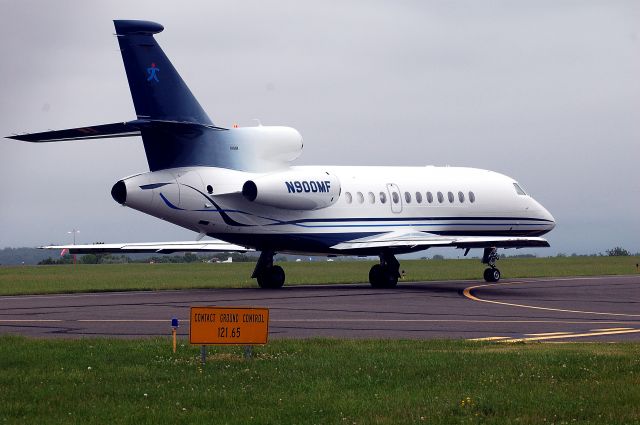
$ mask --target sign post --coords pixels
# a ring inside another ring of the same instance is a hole
[[[175,317],[173,317],[171,321],[172,331],[172,341],[173,353],[176,353],[177,345],[177,329],[179,325],[179,320]]]
[[[245,357],[250,357],[252,345],[263,345],[267,343],[268,337],[269,309],[265,308],[221,307],[190,307],[190,324],[189,337],[191,345],[201,345],[204,349],[200,353],[207,353],[204,348],[209,345],[245,345]],[[203,354],[203,363],[207,356]]]

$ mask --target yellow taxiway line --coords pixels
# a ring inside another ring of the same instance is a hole
[[[578,310],[554,308],[550,307],[545,307],[513,303],[491,300],[480,298],[473,295],[471,291],[481,288],[512,285],[526,283],[537,282],[539,281],[528,281],[524,282],[518,281],[513,282],[497,283],[478,285],[468,287],[463,290],[463,295],[467,298],[475,301],[500,305],[523,308],[570,313],[613,316],[624,317],[640,317],[640,314],[613,313],[605,312],[599,312]]]
[[[526,334],[524,335],[534,337],[543,336],[549,336],[562,335],[571,334],[571,332],[551,332],[547,333],[539,333]]]
[[[512,337],[500,336],[491,336],[493,337],[489,337],[477,338],[469,339],[469,341],[497,341],[509,339]]]
[[[518,342],[541,341],[560,339],[578,338],[585,337],[603,336],[612,335],[626,334],[633,333],[640,333],[640,329],[615,330],[615,329],[608,330],[592,331],[583,333],[575,334],[552,335],[535,337],[525,338],[517,338],[511,339],[501,340],[501,342],[506,342],[511,343]]]
[[[575,338],[614,335],[636,333],[640,333],[640,329],[628,328],[608,328],[606,329],[594,329],[587,332],[580,333],[564,332],[559,332],[540,334],[526,334],[527,337],[519,338],[500,336],[493,336],[469,339],[469,341],[496,341],[506,343],[526,342],[537,341],[545,341],[561,339],[571,339]]]

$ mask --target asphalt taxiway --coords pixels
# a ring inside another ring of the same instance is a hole
[[[471,281],[401,283],[393,290],[373,289],[367,284],[349,285],[294,286],[274,290],[246,289],[226,289],[100,293],[0,297],[0,333],[12,333],[38,337],[145,337],[171,335],[170,321],[173,316],[180,319],[179,335],[188,336],[189,306],[243,306],[266,307],[270,309],[270,338],[297,338],[320,337],[347,338],[402,338],[421,339],[444,338],[516,341],[640,341],[640,275],[570,278],[522,279],[505,280],[495,284]]]

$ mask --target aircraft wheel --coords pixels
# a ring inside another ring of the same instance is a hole
[[[493,282],[497,282],[500,280],[501,276],[499,269],[493,267],[491,275],[492,281]]]
[[[384,278],[385,278],[383,286],[385,288],[393,288],[397,286],[398,281],[398,277],[397,272],[387,268]]]
[[[372,287],[377,288],[394,288],[397,284],[398,278],[396,273],[388,267],[377,264],[371,267],[369,275],[369,280]]]
[[[484,271],[483,275],[484,279],[487,282],[491,282],[490,277],[489,272],[490,274],[491,270],[490,268],[486,268]]]
[[[498,268],[486,268],[484,272],[484,278],[486,282],[497,282],[500,280],[501,274]]]
[[[267,289],[276,289],[280,288],[284,285],[285,279],[285,273],[282,267],[276,265],[265,269],[257,277],[257,282],[260,288]]]
[[[280,288],[284,285],[285,281],[285,273],[282,267],[276,265],[271,268],[271,278],[272,288]]]
[[[375,265],[371,267],[369,274],[369,281],[372,287],[376,288],[381,287],[381,284],[383,280],[382,276],[383,274],[383,267],[379,264],[375,264]]]

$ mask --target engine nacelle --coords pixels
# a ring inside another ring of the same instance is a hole
[[[259,177],[244,183],[242,193],[247,200],[264,205],[285,209],[296,210],[314,210],[329,207],[339,199],[341,188],[339,179],[328,172],[309,172],[287,171],[288,172],[275,173]]]
[[[225,145],[223,149],[228,149],[228,151],[221,151],[218,155],[226,155],[228,159],[228,168],[239,170],[255,172],[272,172],[287,169],[292,161],[299,157],[303,147],[303,139],[299,132],[293,128],[274,126],[259,126],[255,127],[234,128],[219,134],[221,146]]]

